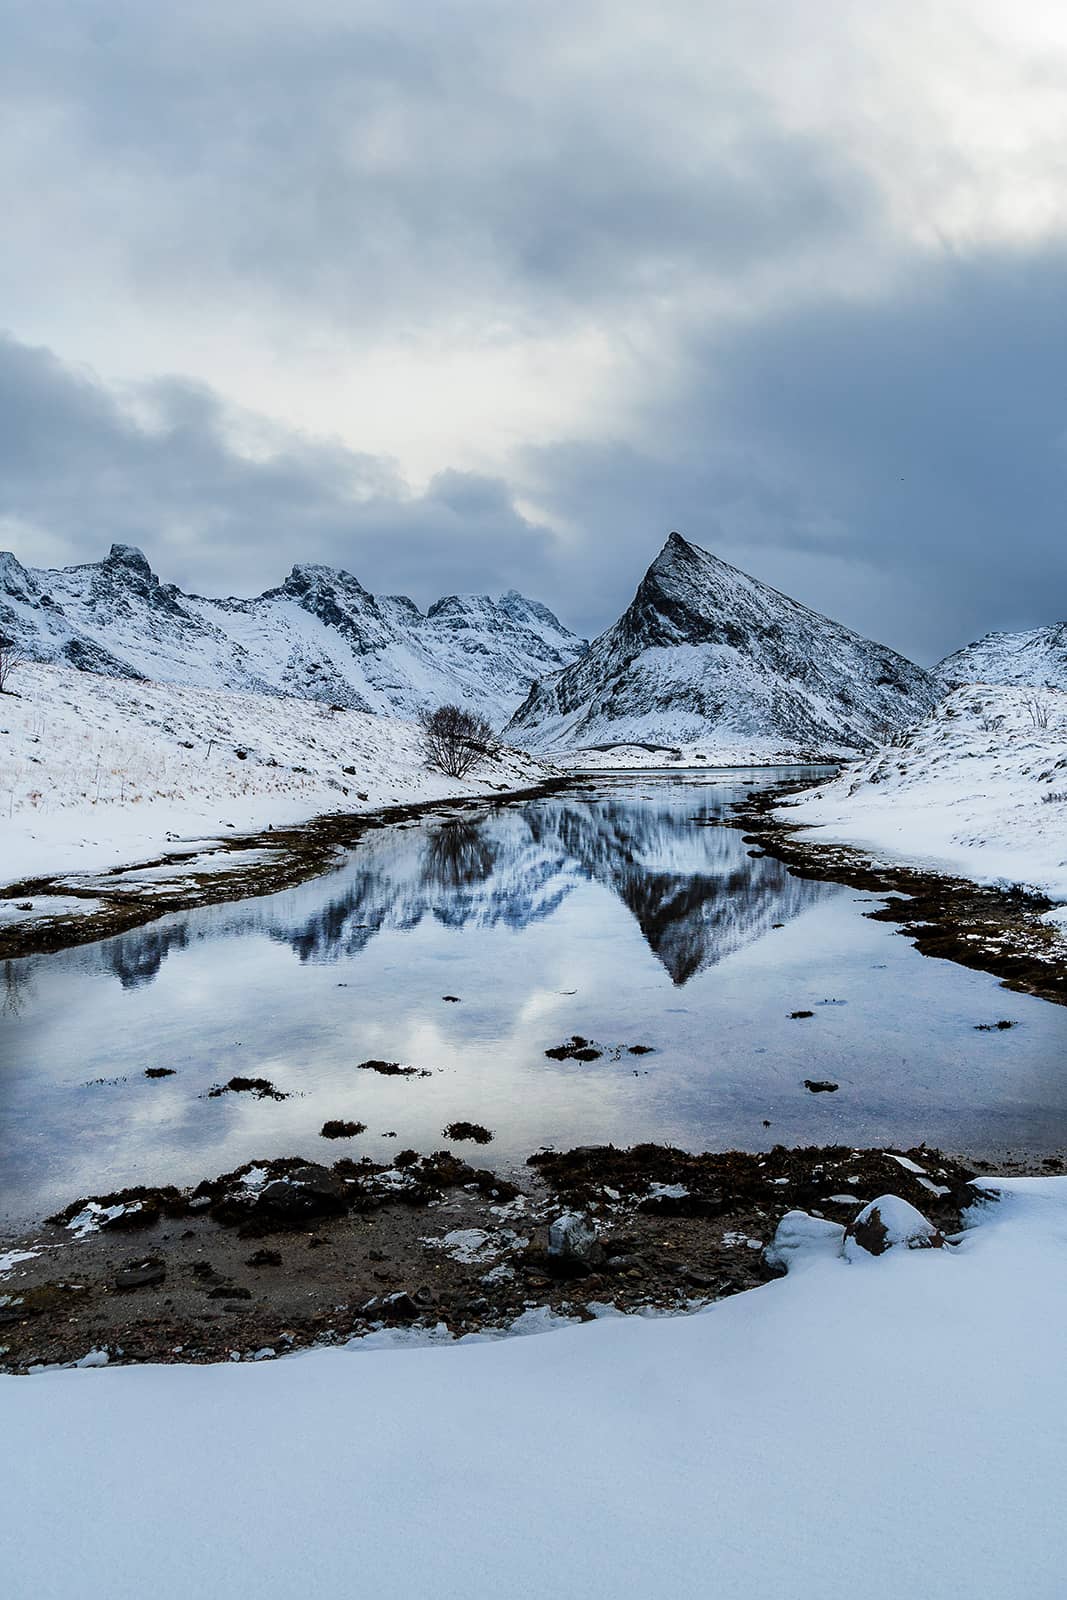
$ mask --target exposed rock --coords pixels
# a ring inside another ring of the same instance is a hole
[[[851,1260],[861,1259],[863,1255],[880,1256],[895,1246],[913,1249],[941,1248],[945,1245],[944,1235],[915,1207],[895,1194],[886,1194],[868,1203],[846,1229],[844,1249],[846,1257]]]
[[[115,1290],[126,1291],[156,1286],[164,1282],[166,1277],[166,1268],[162,1259],[156,1255],[139,1261],[129,1263],[115,1275]]]
[[[571,1265],[577,1262],[587,1267],[603,1260],[603,1248],[599,1243],[595,1224],[589,1214],[569,1212],[558,1216],[550,1225],[548,1243],[548,1257],[550,1265],[557,1264]]]
[[[546,1049],[545,1056],[556,1061],[562,1061],[570,1059],[585,1063],[599,1059],[604,1052],[581,1035],[573,1035],[569,1041],[565,1041],[562,1045]]]

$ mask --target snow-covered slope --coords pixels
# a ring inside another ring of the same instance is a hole
[[[382,714],[411,715],[426,705],[448,699],[471,705],[500,725],[539,677],[568,665],[584,647],[547,608],[512,591],[495,600],[487,596],[450,596],[436,602],[425,616],[407,596],[374,597],[348,573],[317,565],[296,565],[282,585],[254,599],[205,599],[159,582],[143,554],[132,546],[114,545],[104,561],[53,571],[24,569],[11,553],[0,553],[0,628],[29,659],[65,664],[105,674],[300,697]]]
[[[978,682],[1067,689],[1067,622],[1023,632],[993,632],[945,658],[933,670],[933,676],[946,691],[964,684]]]
[[[1020,883],[1040,889],[1055,899],[1067,900],[1067,692],[972,684],[947,696],[900,747],[886,747],[778,811],[781,818],[816,826],[820,837],[864,847],[884,856],[958,873],[978,882]]]
[[[717,1600],[986,1600],[1062,1600],[1067,1553],[1064,1325],[1067,1318],[1067,1178],[979,1180],[1003,1198],[972,1210],[960,1244],[846,1259],[835,1225],[793,1211],[788,1276],[685,1317],[620,1316],[598,1303],[598,1320],[529,1337],[470,1336],[452,1345],[443,1329],[387,1331],[287,1359],[235,1347],[233,1361],[212,1365],[133,1366],[0,1377],[6,1593],[38,1600],[221,1600],[226,1597],[406,1600],[429,1590],[440,1600],[530,1600],[549,1591],[561,1600],[714,1595]],[[532,1306],[512,1330],[530,1334],[561,1320]],[[149,1485],[152,1514],[131,1515],[129,1494]]]
[[[929,675],[893,651],[865,639],[761,583],[673,533],[645,575],[628,610],[576,662],[534,687],[508,726],[508,737],[536,749],[647,743],[670,746],[701,744],[745,748],[751,760],[765,747],[768,760],[786,750],[796,758],[869,748],[881,731],[911,727],[936,698]]]
[[[360,811],[399,802],[528,787],[548,775],[544,765],[524,753],[503,749],[459,783],[426,769],[417,723],[310,704],[306,700],[103,677],[56,666],[27,664],[12,677],[16,694],[0,696],[0,885],[36,875],[100,868],[150,857],[167,846],[168,834],[212,838],[226,828],[250,829],[297,821],[328,810]]]

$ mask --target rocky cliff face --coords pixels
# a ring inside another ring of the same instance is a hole
[[[407,596],[375,597],[347,572],[312,564],[295,565],[283,584],[253,599],[213,599],[187,594],[159,580],[140,550],[115,544],[105,560],[54,571],[26,569],[9,553],[0,553],[0,628],[28,658],[110,675],[257,692],[291,694],[355,709],[407,716],[444,699],[469,704],[499,726],[523,698],[534,680],[570,664],[585,646],[547,608],[512,591],[502,596],[448,596],[423,613]]]
[[[982,683],[1067,689],[1067,623],[1060,623],[1033,630],[1017,632],[991,632],[979,640],[948,656],[933,669],[933,676],[946,692],[966,683]]]
[[[871,746],[886,731],[910,727],[929,709],[937,693],[929,675],[895,652],[862,637],[732,567],[673,533],[643,578],[628,609],[577,661],[533,688],[507,728],[508,738],[541,749],[632,743],[678,746],[697,741],[765,740],[776,749],[807,755],[853,751]]]

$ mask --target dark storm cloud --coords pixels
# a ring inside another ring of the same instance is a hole
[[[35,531],[47,534],[65,562],[99,559],[112,541],[141,544],[164,580],[195,588],[251,592],[278,582],[294,561],[318,561],[346,568],[379,592],[409,591],[424,604],[447,591],[504,589],[517,581],[542,590],[554,559],[554,536],[518,514],[507,486],[492,478],[454,471],[437,474],[422,495],[412,495],[389,462],[272,428],[269,453],[250,455],[235,448],[234,433],[248,420],[236,417],[205,387],[173,380],[157,382],[120,398],[88,374],[73,372],[50,353],[0,337],[0,528],[20,532],[15,552],[29,562]]]
[[[760,320],[732,333],[695,340],[668,412],[657,419],[657,436],[670,442],[654,456],[627,446],[564,446],[540,454],[535,464],[548,508],[564,510],[584,528],[604,530],[614,551],[622,544],[638,566],[654,529],[680,528],[698,542],[856,627],[930,662],[988,629],[1030,627],[1067,617],[1067,385],[1067,317],[1064,312],[1067,252],[1061,249],[942,261],[914,274],[903,291],[872,303],[828,299]],[[589,584],[609,545],[590,533],[581,556]]]

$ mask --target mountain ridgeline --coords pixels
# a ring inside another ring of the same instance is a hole
[[[425,614],[406,596],[375,597],[348,573],[319,565],[295,565],[283,584],[252,599],[205,599],[160,582],[140,550],[115,544],[104,561],[50,571],[25,569],[11,554],[0,554],[0,632],[13,638],[22,656],[109,675],[306,698],[357,710],[406,716],[446,699],[473,706],[499,726],[522,699],[533,681],[566,665],[585,647],[546,607],[511,590],[495,600],[485,595],[451,595],[435,602]]]
[[[933,705],[937,692],[930,675],[892,650],[868,640],[791,599],[672,533],[645,575],[624,615],[567,668],[534,686],[506,729],[507,737],[536,749],[636,744],[670,747],[695,743],[750,744],[804,755],[843,753],[872,745],[888,733],[913,726]]]
[[[0,630],[26,658],[114,676],[301,697],[363,711],[408,716],[448,699],[479,710],[513,743],[544,751],[640,744],[652,747],[707,746],[707,757],[744,746],[754,758],[849,754],[919,721],[938,696],[934,678],[889,648],[870,642],[671,533],[620,619],[588,647],[544,606],[517,593],[447,596],[423,612],[406,596],[374,596],[347,572],[309,563],[295,566],[282,584],[254,598],[206,599],[160,581],[139,549],[115,544],[103,561],[49,571],[28,569],[9,554],[0,554]]]
[[[993,632],[945,658],[933,669],[935,678],[944,693],[971,682],[1023,687],[1067,689],[1067,622],[1018,632]]]

